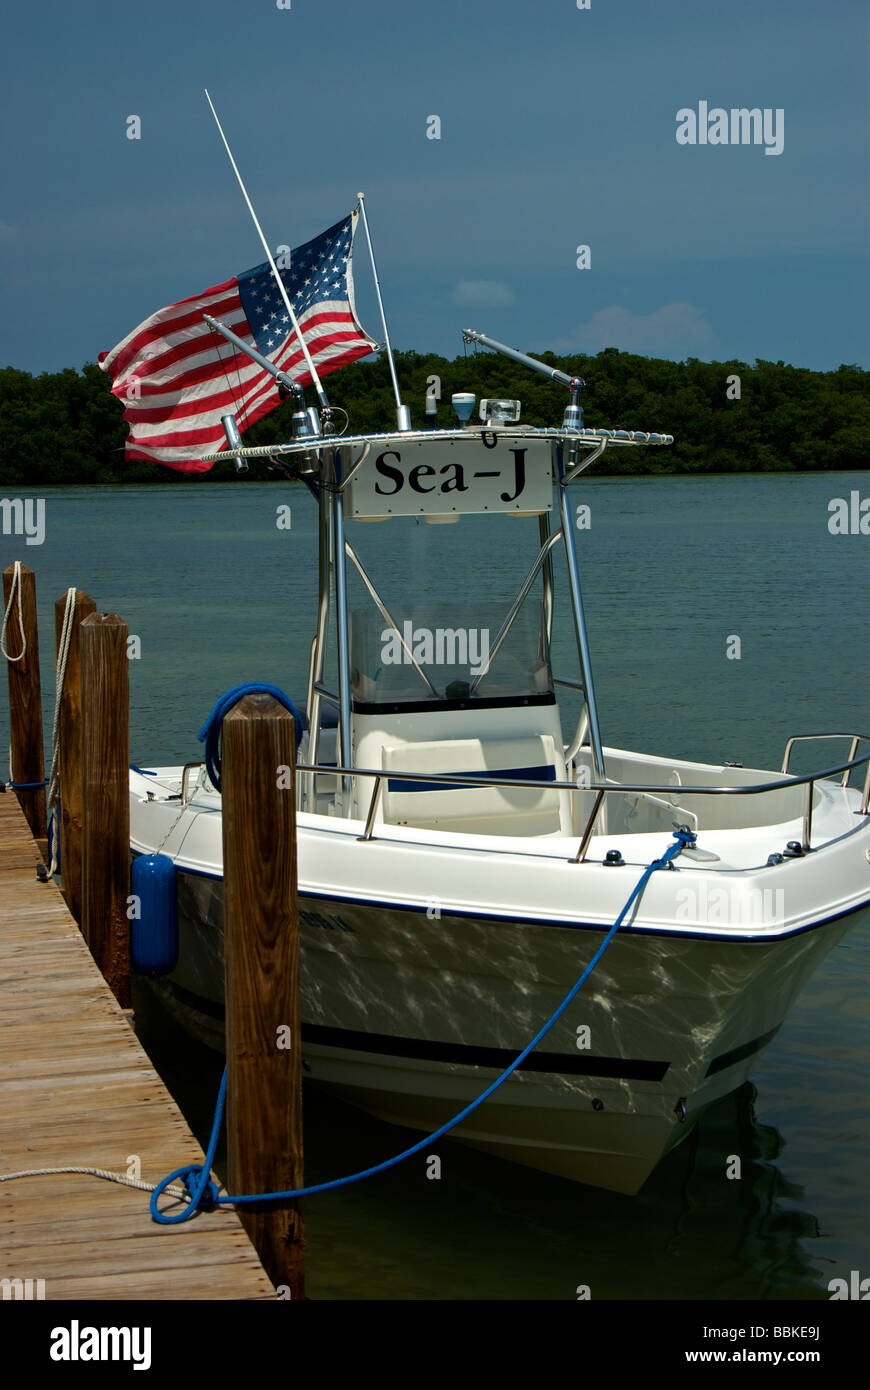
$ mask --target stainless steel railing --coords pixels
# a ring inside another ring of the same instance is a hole
[[[601,807],[607,794],[646,794],[663,797],[674,797],[675,787],[633,783],[585,783],[580,788],[576,782],[555,780],[544,783],[532,783],[527,779],[433,773],[388,771],[381,769],[352,768],[298,763],[297,771],[348,777],[363,777],[375,779],[361,840],[371,840],[383,780],[436,783],[459,787],[487,787],[500,786],[525,789],[537,787],[543,790],[595,791],[596,798],[586,822],[577,854],[572,862],[582,863]],[[870,751],[860,757],[853,757],[836,766],[800,776],[790,776],[755,784],[732,786],[691,785],[680,788],[684,796],[707,795],[758,795],[801,786],[807,786],[807,798],[803,818],[803,847],[809,850],[812,828],[812,803],[815,783],[845,773],[841,786],[848,786],[848,776],[855,767],[867,765],[860,810],[856,813],[866,817],[870,811]],[[787,744],[784,762],[787,767],[792,743],[809,738],[846,737],[852,739],[851,752],[861,740],[870,741],[870,736],[854,734],[794,735]]]
[[[844,738],[851,739],[849,755],[850,760],[855,759],[860,741],[870,741],[870,736],[852,733],[841,732],[837,733],[806,734],[790,736],[786,743],[781,770],[783,774],[788,773],[792,748],[796,742]],[[851,767],[844,773],[841,785],[845,787],[849,785],[851,774]]]

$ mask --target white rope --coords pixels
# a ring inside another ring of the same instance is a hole
[[[52,738],[52,758],[48,782],[47,805],[47,816],[50,823],[54,819],[50,874],[57,873],[57,850],[59,842],[59,809],[57,805],[59,778],[59,714],[75,618],[76,596],[77,592],[75,586],[67,589],[63,623],[58,648],[56,670],[56,692]]]
[[[27,648],[26,637],[23,623],[22,596],[21,561],[14,561],[12,581],[8,603],[5,610],[0,631],[0,651],[7,661],[16,662],[23,659]],[[6,646],[6,635],[8,623],[17,589],[17,597],[18,619],[22,645],[22,651],[16,656],[11,656]]]
[[[0,1174],[0,1183],[22,1178],[67,1174],[79,1174],[90,1175],[131,1187],[139,1190],[153,1192],[159,1184],[151,1184],[125,1175],[94,1167],[54,1167],[20,1171],[9,1174]],[[189,1195],[186,1190],[178,1187],[169,1187],[164,1189],[170,1196],[185,1200]]]
[[[27,647],[26,636],[23,622],[22,595],[21,562],[15,560],[9,598],[0,628],[0,652],[8,662],[16,662],[22,660],[26,652]],[[17,590],[18,619],[22,648],[20,653],[14,657],[9,654],[6,644],[7,628]],[[12,744],[10,740],[8,752],[9,780],[11,784],[15,782],[12,753]]]

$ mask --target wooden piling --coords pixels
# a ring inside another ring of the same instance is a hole
[[[93,613],[82,620],[79,631],[81,679],[82,749],[82,906],[81,929],[99,968],[122,1008],[130,1008],[130,951],[127,900],[130,891],[129,786],[129,682],[127,648],[128,627],[117,614]]]
[[[295,722],[290,712],[265,693],[246,696],[224,719],[222,737],[223,841],[228,1092],[227,1110],[229,1193],[253,1193],[301,1188],[303,1176],[295,782]],[[303,1230],[301,1207],[296,1201],[240,1205],[238,1213],[274,1285],[288,1287],[292,1298],[304,1297]],[[279,785],[279,768],[290,768],[290,776],[281,776]]]
[[[13,600],[6,632],[6,638],[10,720],[10,734],[13,780],[17,783],[42,783],[45,778],[35,579],[34,571],[22,563],[21,568],[21,625],[19,621],[18,594]],[[16,793],[33,835],[38,841],[46,838],[46,802],[44,786],[40,785]],[[15,567],[11,564],[3,571],[3,609],[9,604]]]
[[[81,679],[79,630],[83,619],[96,611],[96,601],[79,589],[76,594],[72,629],[58,714],[60,842],[61,848],[60,867],[63,893],[72,916],[80,927],[82,920],[82,722]],[[59,650],[68,596],[64,593],[55,603],[55,627],[56,651]]]

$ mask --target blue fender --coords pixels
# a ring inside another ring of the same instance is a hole
[[[131,962],[135,972],[148,976],[155,976],[170,973],[178,963],[179,943],[175,864],[166,854],[139,855],[133,860],[131,872],[131,892],[138,901],[134,905],[138,912],[131,921]]]

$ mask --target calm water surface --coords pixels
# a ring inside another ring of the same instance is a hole
[[[637,1198],[622,1198],[542,1175],[442,1142],[443,1180],[427,1181],[424,1163],[413,1161],[380,1178],[307,1201],[308,1293],[320,1299],[573,1299],[578,1284],[589,1284],[594,1298],[827,1298],[827,1280],[855,1269],[870,1277],[870,996],[870,920],[865,913],[847,939],[828,957],[742,1089],[710,1110],[690,1139],[663,1162]],[[869,731],[870,538],[828,534],[828,501],[870,491],[868,474],[580,480],[575,499],[592,507],[592,529],[580,534],[585,598],[604,740],[608,744],[700,759],[777,766],[788,734],[833,729]],[[272,680],[293,694],[303,693],[316,586],[314,507],[301,487],[201,484],[184,488],[70,488],[47,492],[44,546],[0,536],[0,565],[19,557],[37,571],[47,729],[53,692],[53,601],[71,583],[89,591],[102,610],[119,612],[142,642],[142,659],[131,663],[131,756],[144,765],[198,758],[197,732],[218,694],[243,679]],[[473,576],[481,593],[500,597],[517,571],[521,522],[489,517],[450,527],[418,527],[416,558],[443,588]],[[310,1085],[305,1095],[306,1177],[312,1183],[369,1165],[408,1145],[408,1134],[327,1099]],[[208,1132],[220,1061],[178,1032],[144,987],[137,1002],[140,1034],[203,1140]],[[386,588],[400,593],[404,576],[390,573],[390,527],[368,527]],[[481,568],[474,559],[479,526],[503,528],[503,553]],[[563,604],[558,606],[554,667],[573,676]],[[842,755],[839,743],[801,754],[800,768],[830,765]],[[743,1180],[725,1180],[725,1158],[743,1156]],[[292,505],[292,530],[277,531],[276,507]],[[6,701],[0,702],[0,749],[9,743]],[[726,660],[726,641],[740,637],[741,660]]]

